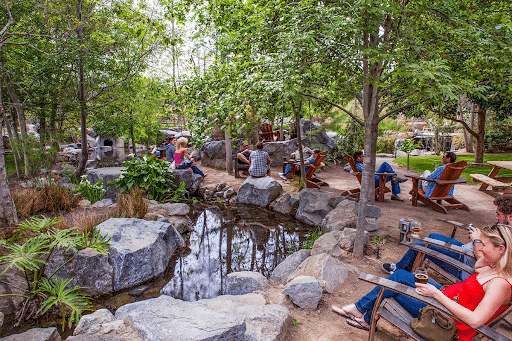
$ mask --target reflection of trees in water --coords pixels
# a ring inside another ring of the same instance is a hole
[[[214,297],[223,292],[225,277],[228,273],[240,271],[258,271],[268,278],[276,266],[290,253],[296,251],[299,245],[299,235],[296,231],[298,223],[291,221],[281,224],[275,223],[275,217],[262,214],[262,209],[254,210],[258,213],[253,215],[250,210],[244,210],[240,212],[229,210],[223,212],[206,209],[198,217],[195,228],[190,237],[190,253],[177,261],[175,274],[171,281],[173,285],[173,296],[189,301]]]

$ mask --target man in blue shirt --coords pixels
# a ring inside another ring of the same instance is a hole
[[[171,163],[174,162],[174,154],[176,150],[175,146],[176,142],[176,138],[172,136],[170,137],[169,138],[169,143],[167,144],[166,155],[166,160]]]
[[[404,201],[399,197],[400,189],[400,183],[407,181],[407,179],[398,177],[393,169],[387,162],[383,162],[375,172],[378,173],[394,173],[394,176],[386,176],[386,182],[391,181],[392,187],[392,193],[391,200]],[[362,151],[356,151],[353,156],[356,163],[357,168],[361,173],[363,170],[363,164],[364,156]],[[375,187],[379,187],[379,176],[375,175]]]
[[[456,161],[456,154],[452,152],[446,152],[442,158],[443,165],[438,167],[432,172],[428,170],[424,171],[421,176],[425,178],[432,179],[439,179],[445,168],[447,164],[452,163]],[[421,191],[423,191],[426,197],[430,197],[436,185],[435,182],[432,182],[424,180],[420,182],[421,186]],[[448,194],[449,196],[453,196],[454,186],[450,190]]]

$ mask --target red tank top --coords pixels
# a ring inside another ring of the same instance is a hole
[[[477,272],[463,282],[454,284],[447,287],[443,290],[444,294],[451,299],[458,296],[458,303],[472,311],[474,311],[485,295],[483,288],[483,285],[496,277],[492,278],[483,284],[480,284],[477,279]],[[458,331],[457,333],[459,341],[469,341],[478,333],[473,329],[455,319]],[[507,306],[501,306],[491,318],[485,323],[487,324],[491,322],[494,318],[507,308]]]

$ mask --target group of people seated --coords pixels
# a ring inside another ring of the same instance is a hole
[[[236,163],[249,165],[249,174],[254,177],[260,177],[270,175],[270,157],[268,153],[262,150],[264,146],[262,142],[256,144],[256,151],[251,151],[246,143],[243,144],[241,150],[237,155]],[[280,177],[285,180],[288,180],[287,174],[291,174],[300,175],[300,152],[298,150],[290,155],[291,159],[295,160],[293,165],[289,164],[287,165],[284,173],[279,173]],[[313,164],[321,150],[317,149],[311,150],[308,146],[303,145],[303,156],[306,161],[304,162],[305,166],[305,172],[307,173],[309,169],[309,165]],[[325,166],[322,161],[321,167]]]
[[[202,177],[206,176],[196,165],[194,159],[195,151],[189,154],[188,152],[189,148],[188,143],[188,139],[185,137],[181,137],[177,139],[172,136],[168,136],[162,144],[162,148],[165,149],[165,160],[171,163],[171,167],[175,169],[190,169],[193,173],[198,174]],[[162,155],[158,155],[157,152],[162,153],[155,149],[154,153],[163,158]]]
[[[512,298],[512,195],[503,195],[495,200],[497,223],[491,226],[486,226],[480,229],[470,226],[468,230],[470,242],[465,244],[455,239],[437,234],[430,234],[429,237],[463,247],[474,252],[475,260],[436,246],[427,246],[475,268],[475,273],[470,275],[445,262],[433,257],[426,256],[442,268],[454,275],[463,281],[443,288],[430,277],[427,284],[415,283],[415,275],[411,271],[418,252],[410,249],[398,263],[384,263],[382,269],[391,274],[387,279],[415,288],[417,294],[432,297],[440,303],[456,316],[457,336],[459,341],[469,341],[477,334],[474,329],[491,322],[494,318],[507,308]],[[332,306],[332,311],[345,318],[349,325],[359,329],[369,330],[372,312],[381,288],[377,287],[354,303],[342,307]],[[427,305],[409,297],[390,290],[384,290],[383,298],[392,297],[414,317],[418,317],[420,310]]]

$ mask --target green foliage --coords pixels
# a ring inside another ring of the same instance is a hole
[[[45,298],[38,309],[38,313],[44,314],[53,307],[61,307],[62,323],[62,329],[64,331],[67,313],[68,309],[70,313],[68,320],[68,327],[71,328],[73,324],[78,324],[83,312],[92,310],[91,297],[80,290],[85,288],[83,287],[76,286],[69,288],[66,287],[71,283],[72,279],[52,279],[42,278],[39,287],[35,292]]]
[[[68,179],[69,183],[76,185],[79,185],[80,181],[81,180],[77,177],[75,172],[68,168],[64,168],[62,172],[67,179]]]
[[[18,232],[28,232],[30,236],[24,236],[17,242],[10,240],[1,240],[0,245],[4,250],[4,256],[0,256],[0,265],[5,267],[1,274],[14,267],[20,270],[25,277],[28,295],[23,295],[26,300],[39,304],[38,313],[44,314],[52,308],[60,309],[62,317],[62,325],[63,329],[67,318],[69,327],[78,322],[83,312],[92,309],[91,302],[92,298],[81,291],[82,287],[69,287],[72,279],[53,278],[56,271],[47,278],[44,275],[48,257],[58,248],[68,251],[72,248],[79,250],[88,247],[92,248],[99,252],[104,253],[108,251],[110,246],[108,236],[101,236],[97,230],[80,234],[73,228],[59,230],[53,226],[61,221],[59,217],[50,219],[45,217],[41,218],[32,217],[32,218],[18,225]],[[21,310],[18,316],[20,320],[24,318],[25,310]],[[62,265],[62,266],[76,256],[76,253]]]
[[[290,186],[295,188],[299,191],[305,188],[306,188],[306,184],[303,182],[301,177],[299,176],[295,176],[289,180],[291,181],[289,182]]]
[[[485,145],[487,150],[504,150],[506,146],[510,146],[512,142],[512,128],[510,125],[510,119],[508,120],[503,120],[500,122],[494,122],[486,129],[485,134]]]
[[[99,179],[95,184],[91,184],[89,180],[83,175],[80,182],[77,187],[73,190],[81,195],[85,199],[89,201],[93,204],[98,201],[102,200],[107,192],[103,187],[103,180]]]
[[[13,146],[13,150],[20,151],[25,154],[28,159],[28,170],[29,176],[33,178],[41,176],[41,170],[44,169],[49,170],[54,162],[55,161],[57,152],[55,148],[51,147],[48,148],[41,143],[34,134],[28,134],[28,140],[23,142],[12,141]]]
[[[421,147],[420,145],[415,143],[415,141],[411,139],[412,140],[404,140],[402,143],[402,147],[401,145],[400,150],[404,151],[405,153],[409,154],[414,150]]]
[[[292,326],[300,326],[302,324],[296,317],[292,315],[292,320],[291,322]]]
[[[422,157],[410,157],[410,168],[421,174],[427,169],[431,171],[443,164],[440,156],[426,156]],[[494,166],[474,166],[468,165],[465,169],[461,176],[462,177],[467,179],[468,183],[474,183],[470,175],[471,174],[488,174]],[[484,156],[484,162],[489,161],[512,161],[512,154],[489,154]],[[469,163],[473,162],[474,158],[472,155],[457,155],[457,161],[465,160]],[[512,177],[512,170],[501,169],[499,175],[499,176]],[[406,166],[407,162],[407,157],[402,158],[398,158],[394,161],[402,166]]]
[[[382,246],[383,245],[387,242],[386,241],[385,237],[381,235],[378,235],[373,237],[369,240],[369,244]]]
[[[376,152],[379,153],[385,153],[390,154],[394,153],[395,145],[394,146],[395,140],[395,136],[389,135],[385,135],[383,136],[379,136],[377,139]]]
[[[312,249],[313,246],[315,242],[322,234],[321,230],[318,228],[315,229],[307,233],[305,236],[306,239],[301,243],[301,248],[304,249]]]
[[[170,163],[164,160],[158,159],[153,155],[143,159],[135,159],[125,162],[125,168],[121,176],[111,183],[116,185],[122,193],[128,192],[137,187],[145,190],[149,199],[161,202],[171,201],[176,202],[183,201],[187,199],[184,182],[176,190],[173,181],[175,176],[169,168]]]
[[[360,150],[364,148],[364,127],[352,121],[341,133],[341,138],[337,144],[336,149],[342,156],[344,152],[351,155],[356,151]]]

